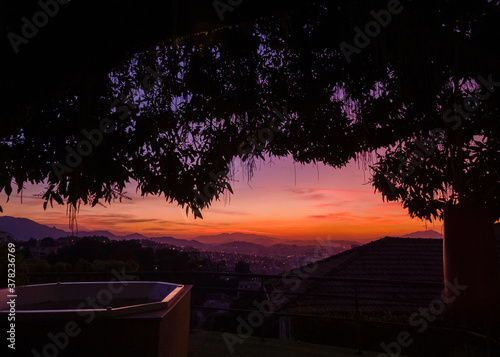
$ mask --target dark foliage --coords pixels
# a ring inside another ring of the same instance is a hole
[[[346,58],[341,51],[342,41],[354,46],[355,26],[363,30],[373,18],[373,11],[386,10],[388,1],[306,1],[246,2],[227,15],[227,22],[219,22],[210,2],[145,1],[101,2],[73,0],[14,55],[10,43],[3,43],[7,64],[1,71],[6,94],[1,97],[3,110],[0,119],[0,190],[10,195],[15,184],[20,191],[25,183],[46,183],[45,203],[95,204],[123,197],[126,183],[135,182],[142,195],[160,195],[193,211],[196,216],[230,186],[231,163],[236,157],[244,161],[251,175],[256,157],[291,156],[300,163],[319,162],[339,167],[361,154],[381,149],[378,163],[374,167],[374,185],[387,200],[401,200],[411,215],[429,219],[439,216],[445,202],[476,201],[489,207],[494,220],[499,217],[499,97],[496,88],[481,88],[481,94],[494,90],[460,121],[443,121],[443,114],[477,90],[480,76],[500,82],[499,2],[486,0],[402,2],[398,12],[364,47]],[[36,11],[35,1],[2,4],[2,36],[19,28],[22,15]],[[443,130],[433,137],[436,148],[408,173],[400,164],[414,159],[416,147],[437,128]],[[67,154],[79,146],[84,155]],[[90,148],[81,146],[84,139],[91,143]]]

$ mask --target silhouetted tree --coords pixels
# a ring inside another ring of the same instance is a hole
[[[44,237],[40,242],[40,246],[43,247],[52,247],[56,246],[56,242],[53,238],[49,237]]]
[[[155,256],[157,260],[157,266],[158,270],[173,271],[178,271],[189,270],[188,268],[190,265],[190,259],[188,254],[171,249],[167,248],[163,248],[165,249],[160,249],[155,252]]]
[[[251,273],[250,267],[249,263],[242,261],[238,261],[235,266],[235,272],[240,273]]]

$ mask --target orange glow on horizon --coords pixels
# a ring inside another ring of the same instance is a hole
[[[321,165],[294,165],[290,159],[273,159],[274,166],[262,165],[250,182],[246,181],[242,172],[237,170],[232,186],[235,194],[230,196],[228,201],[215,201],[210,208],[202,212],[204,219],[194,219],[192,215],[186,216],[185,210],[158,197],[142,197],[136,194],[128,194],[133,199],[113,203],[106,207],[98,206],[94,207],[82,206],[78,215],[78,227],[80,231],[106,230],[118,235],[139,233],[149,237],[168,236],[179,238],[193,238],[197,236],[237,232],[292,239],[313,239],[329,236],[333,239],[364,239],[403,234],[426,229],[424,221],[411,218],[398,202],[384,203],[379,193],[374,194],[372,186],[366,183],[370,174],[359,169],[355,162],[342,169],[335,169]],[[7,204],[5,194],[0,194],[0,201],[5,215],[28,218],[39,223],[69,231],[68,219],[65,206],[55,206],[43,211],[41,199],[31,195],[41,191],[41,187],[28,187],[23,194],[23,203],[13,194]],[[441,231],[441,221],[426,227]],[[135,187],[130,186],[127,191],[135,193]]]

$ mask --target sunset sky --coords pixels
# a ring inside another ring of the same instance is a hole
[[[382,237],[388,235],[399,235],[426,229],[425,222],[410,217],[400,204],[383,202],[380,194],[375,192],[368,182],[370,177],[369,171],[363,169],[363,163],[351,162],[346,168],[336,169],[322,165],[295,165],[291,159],[285,158],[260,163],[252,179],[249,183],[240,167],[236,164],[235,181],[232,185],[235,194],[213,204],[211,208],[203,211],[203,219],[194,219],[191,213],[187,217],[184,209],[174,204],[167,203],[163,197],[143,197],[135,193],[135,185],[129,185],[128,194],[132,199],[96,207],[82,206],[78,215],[78,230],[107,230],[115,234],[122,235],[136,232],[149,236],[172,236],[180,238],[191,238],[198,235],[239,232],[261,234],[275,237],[296,239],[325,237],[330,236],[334,239],[362,239]],[[28,218],[47,225],[69,230],[66,206],[55,206],[44,211],[42,206],[43,200],[32,195],[43,190],[43,186],[30,186],[24,192],[22,205],[20,196],[13,194],[7,204],[5,194],[0,194],[0,201],[5,215]],[[427,228],[441,232],[441,222],[427,224]]]

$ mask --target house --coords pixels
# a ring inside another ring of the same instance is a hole
[[[387,237],[352,249],[284,274],[282,279],[273,281],[265,286],[270,296],[273,290],[284,292],[286,299],[275,306],[276,311],[284,313],[293,313],[353,317],[356,313],[360,316],[382,316],[392,315],[407,316],[436,299],[440,299],[444,288],[443,263],[443,239],[396,238]],[[500,237],[498,243],[499,259],[500,263]]]
[[[442,299],[444,288],[443,259],[443,239],[401,238],[386,237],[287,272],[281,278],[269,282],[265,287],[275,312],[279,314],[277,325],[279,338],[283,340],[297,339],[317,343],[351,346],[360,346],[360,339],[366,349],[378,350],[380,343],[403,330],[417,327],[417,331],[424,326],[422,311],[436,311],[427,321],[434,321],[433,327],[451,325]],[[420,353],[418,349],[426,350],[434,348],[438,342],[441,349],[452,348],[460,341],[462,335],[446,331],[420,337],[410,353]],[[500,264],[500,238],[497,234],[498,259]],[[273,294],[283,298],[272,300]],[[433,320],[439,315],[441,323]],[[321,319],[310,317],[319,315]],[[361,338],[360,329],[364,331]],[[310,316],[306,320],[302,316]]]

